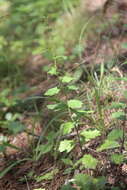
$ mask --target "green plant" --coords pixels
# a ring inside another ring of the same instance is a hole
[[[97,190],[102,190],[106,189],[106,178],[104,177],[92,178],[91,176],[84,174],[79,174],[75,176],[73,180],[71,180],[72,182],[73,183],[77,185],[77,187],[81,189],[82,190],[86,189],[87,190],[92,190],[90,189]],[[75,189],[76,188],[72,188],[72,186],[68,184],[69,185],[65,185],[60,189],[62,190],[67,189],[65,190],[69,190],[69,188]]]
[[[97,108],[96,116],[94,111],[95,110],[83,110],[84,105],[83,101],[79,99],[71,99],[67,96],[70,89],[67,88],[73,83],[73,76],[69,76],[69,73],[59,77],[60,73],[58,73],[56,68],[54,74],[57,75],[59,81],[57,86],[48,90],[45,94],[53,103],[47,106],[47,108],[57,114],[61,112],[64,118],[66,117],[66,122],[60,122],[62,119],[58,117],[58,121],[59,125],[57,129],[57,134],[54,140],[57,139],[57,144],[54,143],[55,157],[59,155],[59,152],[64,154],[64,158],[61,159],[64,164],[69,167],[65,170],[65,174],[71,173],[77,168],[84,169],[82,168],[95,170],[99,161],[99,160],[95,158],[90,154],[85,154],[84,156],[84,151],[83,147],[86,143],[91,141],[97,137],[101,137],[104,142],[100,143],[100,145],[97,149],[96,154],[102,151],[107,151],[111,155],[110,160],[116,164],[120,164],[124,162],[125,157],[122,154],[123,147],[125,147],[125,134],[124,130],[117,128],[113,129],[108,133],[107,137],[102,135],[109,130],[105,127],[104,120],[104,116],[105,110],[101,101],[101,97],[105,92],[105,88],[106,88],[105,84],[104,71],[104,65],[102,65],[100,71],[100,77],[95,72],[94,75],[89,73],[89,79],[91,83],[94,87],[94,93],[95,101]],[[123,111],[112,113],[112,119],[117,119],[123,121],[124,127],[126,118],[126,103],[122,102],[113,102],[110,107],[110,109],[123,109]],[[95,189],[104,189],[106,182],[100,187],[101,179],[95,179],[91,178],[91,182],[85,186],[84,179],[81,185],[80,182],[77,182],[82,189],[87,188],[92,188],[96,185]],[[80,123],[82,119],[87,119],[91,122],[95,129],[90,128],[86,130],[86,129],[80,131]],[[78,142],[78,146],[79,145],[81,153],[81,157],[78,161],[71,158],[71,153],[75,147]],[[114,155],[110,153],[110,150],[116,149],[116,148],[120,150],[120,154]],[[64,103],[59,97],[61,93],[66,95]],[[70,136],[74,132],[75,130],[75,135],[73,139],[65,139]],[[73,188],[69,184],[62,187],[64,189]],[[94,117],[98,116],[100,118],[96,121]],[[67,154],[70,157],[66,157]],[[108,109],[108,107],[105,108]]]
[[[11,132],[15,134],[22,131],[23,129],[24,131],[24,126],[21,124],[20,123],[18,120],[20,117],[20,113],[16,112],[13,111],[13,109],[17,104],[17,97],[11,98],[10,99],[8,98],[10,91],[10,89],[7,89],[3,90],[0,94],[0,98],[1,100],[0,105],[1,109],[0,114],[0,127],[6,130],[6,128],[8,132]],[[11,111],[12,109],[12,113]]]
[[[31,135],[36,139],[30,147],[32,151],[23,159],[16,160],[8,163],[8,167],[0,172],[0,178],[4,177],[11,169],[22,162],[28,161],[32,162],[32,169],[18,181],[23,182],[27,182],[27,178],[34,180],[38,183],[47,181],[52,181],[57,174],[63,169],[63,175],[68,175],[66,185],[61,186],[61,190],[91,189],[100,190],[107,189],[108,180],[104,177],[105,173],[101,155],[105,155],[105,159],[111,164],[120,167],[122,164],[127,162],[125,152],[126,154],[127,143],[125,126],[126,124],[127,92],[125,91],[123,101],[115,101],[113,89],[115,77],[106,71],[104,65],[98,66],[98,71],[93,67],[87,70],[84,63],[84,57],[82,57],[86,43],[84,44],[89,38],[94,36],[98,37],[103,30],[109,26],[100,15],[95,14],[91,16],[87,11],[84,14],[77,6],[79,2],[75,0],[65,1],[53,0],[26,0],[13,2],[9,1],[0,1],[1,8],[5,3],[6,9],[0,12],[1,19],[0,26],[0,77],[3,81],[0,94],[0,127],[3,134],[0,137],[0,151],[6,158],[6,149],[9,147],[22,151],[20,148],[10,144],[7,135],[16,135],[23,131]],[[24,66],[32,55],[36,56],[38,53],[55,63],[50,66],[46,65],[43,69],[51,79],[55,79],[55,85],[50,88],[40,97],[45,99],[44,105],[39,110],[35,102],[36,97],[29,97],[24,100],[17,99],[19,91],[21,91],[20,87],[14,90],[24,80],[23,73]],[[29,132],[26,127],[20,121],[21,116],[23,116],[22,107],[25,111],[29,104],[32,111],[34,104],[36,115],[36,120],[42,119],[42,114],[48,113],[48,121],[44,123],[43,129],[40,135],[35,135],[34,130]],[[52,157],[53,162],[53,166],[38,174],[35,169],[38,162],[47,156]],[[127,78],[122,76],[117,78],[119,82],[122,92]],[[110,111],[110,123],[106,125],[106,111]],[[111,69],[115,62],[112,61],[106,65]],[[100,171],[97,171],[101,168],[102,177],[96,177]],[[111,189],[119,189],[112,185]],[[122,44],[125,49],[127,44]],[[87,82],[84,80],[86,74]],[[75,65],[70,65],[73,61]]]

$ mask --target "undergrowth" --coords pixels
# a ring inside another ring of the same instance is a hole
[[[117,17],[112,18],[110,21],[105,23],[105,18],[101,18],[102,13],[88,17],[90,15],[79,10],[77,1],[69,1],[71,3],[55,1],[39,1],[25,0],[22,2],[16,0],[13,3],[9,1],[2,2],[6,9],[2,9],[4,14],[5,20],[1,20],[0,27],[0,70],[2,82],[0,96],[0,149],[1,157],[7,161],[7,166],[0,171],[0,178],[6,178],[6,175],[19,165],[26,162],[32,163],[32,167],[22,178],[18,179],[21,183],[33,180],[36,183],[51,181],[60,173],[62,167],[62,175],[67,177],[65,183],[59,188],[62,190],[81,189],[95,190],[108,189],[115,190],[127,188],[125,182],[117,181],[117,173],[112,176],[113,182],[109,183],[108,172],[115,168],[119,168],[123,176],[127,174],[127,155],[126,151],[127,145],[126,131],[127,115],[127,93],[126,86],[127,78],[126,73],[122,72],[119,67],[113,64],[109,65],[103,59],[102,63],[95,68],[94,63],[91,67],[87,67],[83,61],[83,54],[86,50],[87,44],[94,36],[94,43],[99,41],[102,33],[117,21]],[[42,69],[46,74],[48,80],[52,80],[53,86],[37,96],[31,96],[25,100],[19,97],[21,92],[26,92],[31,88],[25,85],[23,70],[29,56],[35,56],[41,54],[53,63],[49,65],[45,65]],[[28,146],[31,149],[27,153],[21,148],[12,144],[9,139],[10,135],[14,137],[22,133],[26,133],[29,139]],[[38,174],[36,170],[36,165],[46,157],[50,157],[53,161],[53,166],[45,171]],[[8,161],[8,147],[22,152],[26,154],[22,159]],[[42,116],[46,121],[39,134],[35,134],[35,125],[36,121],[42,122]],[[33,122],[32,130],[26,127],[25,118],[29,116]],[[38,104],[39,99],[43,99],[43,103]],[[127,44],[124,44],[124,49],[127,49]],[[127,65],[126,60],[121,64]],[[48,120],[45,119],[48,114]]]

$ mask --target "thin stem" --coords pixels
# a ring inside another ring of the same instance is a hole
[[[75,129],[78,142],[82,155],[84,154],[82,147],[82,145],[80,139],[79,131],[76,125],[76,123],[74,126]],[[73,120],[70,108],[68,108],[69,114],[72,121],[73,122],[75,123],[74,119]]]
[[[124,149],[125,137],[125,129],[126,121],[126,117],[122,124],[122,127],[123,133],[121,145],[120,152],[121,154]],[[124,109],[125,115],[127,112],[127,108]]]
[[[80,139],[80,137],[78,129],[76,125],[75,126],[75,130],[77,134],[77,138],[78,142],[82,155],[84,154],[82,146]]]

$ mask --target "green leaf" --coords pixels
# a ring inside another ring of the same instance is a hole
[[[61,140],[59,147],[59,151],[62,152],[66,151],[67,153],[71,151],[73,149],[74,145],[74,141],[72,140],[63,140],[62,142]]]
[[[84,138],[85,136],[85,140],[88,141],[95,138],[96,137],[100,136],[101,134],[99,130],[95,129],[93,130],[84,130],[80,133]]]
[[[95,169],[97,165],[98,161],[98,160],[94,158],[89,154],[86,155],[82,157],[84,158],[81,158],[81,161],[84,166],[85,164],[85,168],[91,169]]]
[[[41,152],[43,154],[50,152],[53,146],[53,144],[48,143],[46,144],[37,146],[37,149],[36,150]]]
[[[74,109],[81,108],[83,103],[79,100],[74,99],[70,99],[72,100],[67,101],[68,107]]]
[[[120,164],[123,163],[124,159],[124,155],[120,154],[122,155],[118,154],[114,154],[112,155],[111,156],[111,161],[116,164]]]
[[[8,112],[7,114],[6,112],[5,119],[9,121],[10,120],[12,119],[13,115],[11,112]]]
[[[78,90],[78,87],[74,85],[69,85],[66,87],[70,90]]]
[[[47,105],[47,107],[49,110],[53,110],[57,108],[58,104],[49,104],[51,105]]]
[[[103,176],[102,177],[94,178],[93,181],[94,185],[95,185],[97,190],[104,190],[105,188],[105,186],[107,182],[106,178]]]
[[[8,141],[8,138],[6,136],[2,135],[0,135],[0,144]]]
[[[112,102],[111,106],[109,107],[112,108],[118,109],[122,108],[126,108],[126,104],[121,102]]]
[[[52,131],[49,131],[45,138],[49,141],[47,142],[53,145],[54,138],[55,140],[58,136],[58,133],[56,131],[50,130]]]
[[[66,159],[62,159],[63,163],[66,165],[74,166],[73,165],[73,163],[71,159],[67,158]]]
[[[48,96],[52,96],[58,94],[60,90],[60,89],[57,88],[59,87],[53,87],[55,88],[50,88],[50,89],[46,91],[44,95]]]
[[[63,76],[65,77],[61,77],[62,84],[63,83],[68,83],[72,81],[74,79],[72,77],[68,76]]]
[[[67,107],[67,105],[65,103],[61,102],[60,103],[47,105],[47,107],[49,110],[60,111],[58,110],[62,111],[66,109]]]
[[[37,182],[40,182],[44,180],[49,180],[53,179],[53,177],[60,171],[57,169],[58,168],[52,170],[52,171],[40,176],[37,176],[36,179]]]
[[[116,112],[112,113],[112,118],[115,119],[122,120],[126,120],[126,114],[124,112],[120,111],[118,112]]]
[[[48,72],[48,74],[53,75],[57,75],[58,74],[57,69],[54,65],[53,68],[52,66]]]
[[[13,122],[9,122],[9,125],[8,123],[7,127],[11,133],[12,132],[14,134],[20,133],[20,132],[24,131],[26,127],[24,127],[26,126],[17,121],[11,121]]]
[[[117,140],[121,138],[122,140],[123,135],[123,131],[120,129],[115,129],[113,130],[109,133],[107,137],[109,141],[110,139],[112,141],[113,140]]]
[[[97,151],[101,151],[110,149],[117,148],[120,146],[118,142],[117,141],[105,140],[105,142],[100,146],[101,147],[97,149]]]
[[[67,122],[61,125],[63,131],[63,135],[70,133],[74,127],[74,123],[72,122]]]
[[[77,174],[75,177],[75,181],[78,186],[79,186],[81,190],[92,190],[93,188],[92,189],[93,185],[91,188],[91,186],[93,182],[93,181],[92,177],[86,174]]]

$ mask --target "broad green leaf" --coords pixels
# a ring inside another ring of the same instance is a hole
[[[66,151],[67,153],[71,151],[74,147],[74,141],[72,140],[63,140],[62,142],[61,140],[59,147],[59,151],[62,152]]]
[[[54,138],[55,140],[58,136],[58,133],[56,131],[50,130],[52,131],[49,131],[45,138],[49,141],[47,142],[50,143],[53,145]]]
[[[53,110],[59,105],[57,104],[49,104],[51,105],[47,105],[47,107],[49,110]]]
[[[117,148],[120,146],[118,142],[117,141],[105,140],[105,141],[97,150],[97,151],[101,151],[110,149]]]
[[[72,122],[67,122],[63,124],[61,125],[63,126],[61,126],[63,130],[63,135],[70,133],[74,127],[74,123]]]
[[[8,123],[7,127],[11,133],[12,132],[14,134],[20,133],[20,132],[24,131],[26,127],[24,127],[26,126],[17,121],[11,121],[13,122],[9,122],[9,125]]]
[[[6,136],[2,135],[0,135],[0,144],[4,142],[7,142],[8,140],[8,138]]]
[[[93,180],[94,186],[95,186],[97,190],[104,190],[105,188],[105,186],[107,183],[106,177],[102,176],[103,177],[94,178]]]
[[[85,155],[84,155],[82,159],[81,157],[81,161],[82,163],[85,167],[86,168],[91,169],[95,169],[97,165],[98,161],[98,160],[94,158],[89,154]]]
[[[78,90],[78,87],[74,85],[69,85],[66,87],[70,90]]]
[[[9,121],[10,120],[12,119],[13,115],[11,112],[8,112],[7,114],[6,112],[5,119]]]
[[[53,68],[52,66],[48,72],[48,74],[53,75],[57,75],[58,74],[57,69],[54,65]]]
[[[126,114],[124,112],[120,111],[112,113],[112,118],[115,119],[122,120],[126,120]]]
[[[100,136],[101,134],[99,130],[95,129],[93,130],[83,130],[80,134],[85,137],[85,140],[88,141],[95,138],[96,137]]]
[[[62,159],[63,163],[67,165],[73,166],[73,163],[71,159],[67,158],[66,159]]]
[[[65,103],[61,102],[56,104],[51,104],[47,105],[47,108],[51,110],[58,111],[60,110],[61,111],[65,110],[67,107],[67,105]]]
[[[32,190],[47,190],[43,188],[44,189],[40,188],[37,188]]]
[[[52,96],[58,94],[60,90],[58,87],[53,87],[55,88],[50,88],[50,89],[46,91],[44,95],[48,96]]]
[[[88,190],[86,189],[91,190],[92,190],[93,185],[91,188],[91,186],[93,182],[93,181],[92,177],[86,174],[77,174],[74,179],[75,179],[75,183],[79,186],[81,190]]]
[[[108,134],[107,139],[112,141],[113,140],[118,140],[120,137],[122,140],[123,135],[123,131],[120,129],[114,129]]]
[[[57,168],[53,170],[52,171],[40,176],[37,176],[36,179],[37,182],[40,182],[44,180],[49,180],[53,179],[54,175],[56,175],[59,171]]]
[[[69,76],[65,76],[61,78],[62,83],[68,83],[72,81],[73,79],[73,78]]]
[[[111,161],[116,164],[120,164],[123,163],[124,159],[124,155],[120,154],[122,155],[118,154],[113,154],[111,157]]]
[[[67,103],[69,108],[75,109],[80,108],[81,108],[83,103],[79,100],[73,99],[69,100]]]

